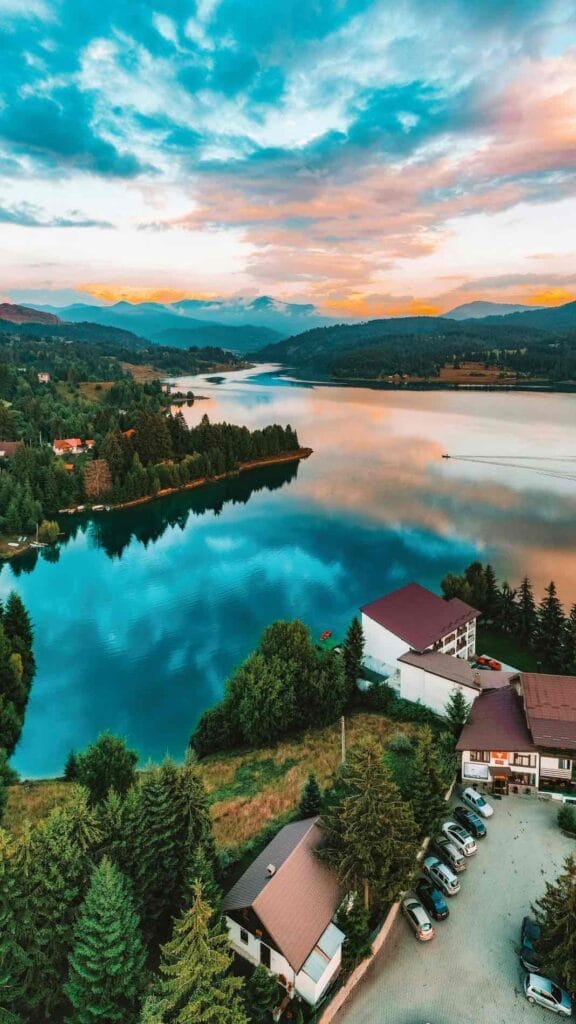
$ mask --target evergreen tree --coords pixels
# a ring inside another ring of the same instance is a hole
[[[344,886],[363,894],[364,904],[368,911],[376,904],[384,904],[394,899],[410,871],[417,846],[417,831],[410,806],[402,802],[398,788],[390,779],[383,760],[381,748],[375,740],[368,739],[352,751],[342,771],[344,794],[340,801],[320,819],[326,842],[319,855],[336,870]]]
[[[316,777],[314,773],[310,772],[301,794],[298,810],[298,818],[303,819],[314,817],[320,814],[322,803],[322,794]]]
[[[496,575],[493,567],[488,563],[484,569],[484,590],[485,594],[484,601],[484,608],[480,609],[488,620],[494,622],[498,613],[498,599],[499,595]]]
[[[136,752],[129,749],[124,740],[109,733],[105,732],[81,754],[76,757],[76,773],[78,781],[87,788],[92,804],[102,801],[112,788],[122,795],[135,783],[135,769],[138,758]]]
[[[551,582],[546,589],[538,610],[538,623],[534,640],[534,648],[543,671],[562,674],[565,670],[567,663],[567,626],[562,606],[557,596],[555,584]]]
[[[555,883],[546,883],[546,890],[544,896],[536,902],[534,909],[542,933],[537,945],[538,953],[542,960],[541,973],[558,980],[571,992],[576,988],[576,861],[573,855],[569,855],[564,862],[564,870]]]
[[[576,674],[576,603],[571,608],[566,624],[566,652],[567,670],[569,674]]]
[[[533,642],[537,626],[537,618],[536,605],[533,594],[531,582],[529,577],[525,576],[522,581],[518,591],[518,621],[517,625],[519,637],[525,645],[530,646]]]
[[[65,991],[72,1006],[71,1024],[96,1024],[100,1022],[128,1024],[137,1019],[139,999],[145,982],[143,971],[146,957],[140,934],[140,926],[125,879],[107,858],[95,870],[74,931],[74,943],[70,959],[70,969]]]
[[[361,675],[365,641],[362,626],[358,617],[354,617],[348,629],[343,651],[345,671],[346,693],[347,702],[353,700],[357,690],[357,681]]]
[[[275,977],[266,970],[262,965],[258,965],[246,983],[244,997],[249,1021],[253,1024],[272,1024],[272,1011],[282,1000],[278,983]]]
[[[23,602],[17,593],[13,591],[9,596],[5,608],[3,618],[3,623],[6,634],[9,640],[20,639],[27,647],[31,649],[33,644],[33,630],[31,621]]]
[[[70,751],[67,758],[64,770],[64,774],[63,776],[66,781],[77,781],[78,761],[75,751]]]
[[[469,565],[465,571],[464,577],[470,588],[471,604],[478,610],[483,612],[486,604],[486,584],[483,567],[480,562],[476,561]]]
[[[458,739],[463,727],[468,720],[470,714],[471,706],[465,699],[461,691],[455,688],[452,693],[445,707],[445,714],[456,741]]]
[[[24,973],[26,968],[26,956],[19,939],[19,926],[22,916],[22,909],[19,905],[20,894],[15,870],[13,845],[7,833],[0,830],[0,1021],[9,1020],[9,1008],[16,1006],[22,994]]]
[[[430,835],[446,810],[444,796],[445,786],[443,765],[438,753],[436,741],[429,727],[425,726],[420,729],[410,775],[410,800],[416,824],[420,835]]]
[[[243,1007],[241,992],[244,982],[230,973],[232,959],[226,935],[213,933],[210,926],[212,910],[204,898],[201,885],[196,884],[192,906],[175,924],[173,938],[163,947],[159,979],[156,991],[145,1007],[144,1018],[148,1024],[237,1024],[248,1024],[248,1018]]]
[[[504,581],[501,587],[498,595],[497,610],[497,620],[499,629],[509,634],[515,634],[518,624],[518,607],[516,601],[517,591],[509,586],[508,581]]]
[[[345,936],[342,949],[342,961],[344,970],[348,971],[353,969],[357,964],[371,954],[371,932],[369,915],[362,901],[355,893],[350,900],[345,902],[338,912],[336,919],[337,926],[341,929]]]

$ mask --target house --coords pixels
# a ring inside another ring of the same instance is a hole
[[[315,854],[323,838],[315,817],[286,825],[254,861],[224,898],[223,905],[232,948],[237,955],[255,965],[262,964],[272,973],[291,996],[298,995],[310,1005],[316,1005],[340,970],[342,945],[345,935],[332,921],[342,899],[338,878]]]
[[[0,459],[9,459],[13,457],[19,449],[23,446],[23,442],[19,441],[0,441]]]
[[[411,583],[362,607],[361,612],[365,643],[364,662],[369,669],[386,677],[399,677],[400,671],[399,659],[410,651],[419,653],[436,652],[464,659],[474,656],[476,641],[476,620],[481,613],[456,597],[447,601],[416,583]]]
[[[418,701],[440,714],[444,713],[446,704],[454,690],[459,690],[468,702],[472,703],[482,691],[481,673],[473,670],[467,661],[434,651],[421,653],[410,651],[398,658],[400,669],[400,693],[403,698],[414,702]]]
[[[95,441],[90,439],[84,441],[79,438],[68,438],[64,439],[55,439],[52,446],[55,454],[61,456],[82,454],[87,451],[92,449],[95,445]]]
[[[49,372],[37,372],[37,378],[38,382],[44,384],[50,383],[51,378]]]
[[[576,759],[576,676],[556,676],[537,673],[521,673],[512,677],[509,685],[482,693],[473,704],[469,721],[464,727],[457,744],[461,762],[462,781],[496,793],[548,791],[558,798],[573,792],[572,777]]]

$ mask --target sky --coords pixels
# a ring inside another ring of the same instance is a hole
[[[0,0],[0,298],[26,303],[111,302],[268,294],[287,301],[312,302],[325,314],[342,318],[441,312],[473,299],[552,305],[576,299],[576,0],[157,0]]]

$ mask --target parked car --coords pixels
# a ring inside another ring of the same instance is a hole
[[[456,872],[459,873],[465,870],[467,866],[465,857],[455,845],[444,835],[437,835],[432,838],[430,844],[431,851],[435,853]]]
[[[435,935],[435,930],[424,907],[418,898],[413,895],[409,895],[402,900],[401,909],[416,937],[421,941],[430,941]]]
[[[487,830],[485,825],[476,812],[462,806],[457,806],[453,812],[454,818],[472,835],[476,838],[484,838],[487,834]]]
[[[493,808],[484,798],[479,792],[472,787],[467,787],[463,792],[461,798],[463,802],[474,811],[483,817],[488,818],[492,816],[494,812]]]
[[[460,825],[453,821],[447,821],[442,826],[441,832],[467,857],[474,855],[477,851],[476,843],[472,836]]]
[[[445,920],[449,915],[449,909],[447,904],[441,891],[425,878],[420,878],[416,885],[415,890],[417,896],[430,915],[436,920]]]
[[[522,965],[527,972],[538,973],[540,966],[540,961],[535,949],[535,944],[540,937],[540,929],[537,923],[528,916],[525,916],[522,922],[520,940],[520,960]]]
[[[424,872],[441,890],[445,895],[452,896],[457,894],[460,890],[460,882],[450,867],[449,867],[436,857],[430,856],[425,859],[422,866]]]
[[[567,1017],[571,1016],[572,1008],[570,995],[549,979],[534,973],[528,973],[524,979],[524,988],[526,997],[530,1003],[545,1007],[556,1013]]]

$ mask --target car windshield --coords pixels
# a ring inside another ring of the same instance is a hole
[[[552,983],[551,989],[551,993],[553,998],[558,1002],[562,1002],[562,990],[556,985]]]
[[[477,806],[483,806],[487,803],[486,802],[481,795],[477,795],[474,799]]]
[[[421,930],[424,932],[430,931],[432,926],[428,921],[427,923],[423,923],[421,926]]]

